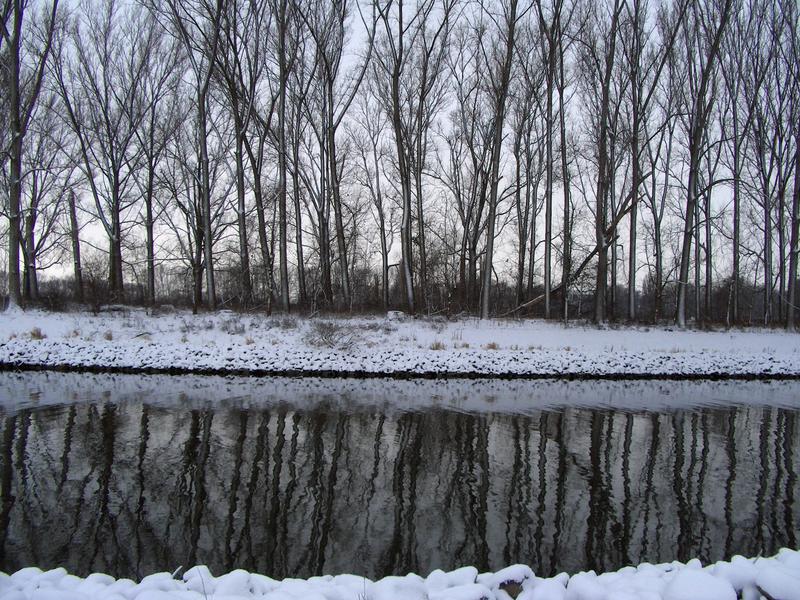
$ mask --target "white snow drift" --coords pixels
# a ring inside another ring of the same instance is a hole
[[[326,576],[278,581],[266,576],[237,570],[215,578],[205,566],[192,567],[179,579],[167,572],[150,575],[138,582],[97,573],[84,578],[68,574],[62,567],[44,572],[34,567],[23,569],[11,575],[0,574],[0,600],[241,600],[255,598],[274,600],[505,600],[515,597],[520,600],[735,600],[740,597],[744,600],[800,600],[800,552],[783,548],[775,557],[750,559],[736,556],[729,562],[719,562],[703,567],[696,558],[685,564],[676,562],[658,565],[644,564],[598,575],[591,571],[569,576],[563,573],[551,578],[538,578],[527,565],[515,565],[494,573],[479,574],[475,567],[466,567],[447,573],[437,569],[425,578],[414,574],[386,577],[375,582],[356,575]]]

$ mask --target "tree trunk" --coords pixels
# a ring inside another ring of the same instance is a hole
[[[81,259],[79,232],[80,231],[77,217],[76,204],[76,200],[74,191],[70,190],[68,197],[70,225],[70,231],[73,259],[74,289],[74,294],[75,300],[79,303],[83,303],[84,299]]]
[[[155,166],[151,164],[148,168],[148,179],[144,201],[145,205],[146,261],[146,304],[150,306],[155,306],[155,265],[154,242],[154,223],[153,204],[154,188]]]
[[[15,5],[13,38],[10,45],[11,75],[9,85],[10,134],[9,169],[9,242],[8,289],[10,306],[17,306],[21,304],[20,257],[21,202],[22,184],[23,125],[20,111],[21,107],[20,74],[20,51],[23,11],[21,0],[16,0]]]
[[[739,305],[740,295],[740,246],[741,194],[740,190],[741,152],[741,146],[738,128],[738,118],[735,109],[733,115],[733,211],[733,250],[731,282],[731,324],[738,324],[740,319],[740,309]]]
[[[331,197],[334,213],[338,258],[341,272],[340,276],[342,287],[342,301],[346,310],[350,310],[352,306],[346,239],[343,217],[343,207],[340,187],[335,137],[335,130],[331,125],[333,121],[333,88],[329,85],[328,94],[329,126],[327,130],[328,157]]]
[[[546,81],[546,117],[545,198],[545,225],[544,248],[544,319],[549,319],[551,314],[552,264],[553,176],[553,102],[555,71],[555,41],[548,37],[548,55]],[[551,26],[549,36],[555,35]]]
[[[287,3],[281,2],[278,11],[278,53],[279,75],[278,118],[278,193],[279,247],[280,293],[282,309],[288,313],[290,309],[288,259],[287,194],[286,117],[286,96],[287,80],[286,57],[286,13]]]
[[[427,260],[425,237],[425,228],[423,207],[422,184],[422,172],[424,160],[424,154],[425,150],[423,140],[424,135],[423,130],[422,123],[420,122],[417,129],[416,151],[415,164],[415,184],[417,216],[417,233],[419,252],[419,264],[420,288],[422,299],[422,311],[430,311],[428,295]],[[423,110],[420,105],[420,112]]]
[[[412,206],[409,167],[403,141],[403,130],[400,110],[401,106],[400,91],[400,77],[402,69],[403,53],[403,4],[401,1],[398,5],[398,28],[399,36],[393,70],[391,74],[391,89],[392,123],[398,162],[398,168],[401,186],[402,205],[401,234],[401,265],[407,309],[410,314],[416,313],[412,269],[412,259],[413,249],[411,215]]]
[[[240,287],[240,302],[243,307],[248,307],[252,301],[252,286],[246,217],[243,138],[244,134],[242,122],[237,122],[236,127],[235,163],[236,171],[237,209],[237,222],[239,249]]]
[[[786,328],[790,330],[795,330],[796,308],[798,299],[797,288],[798,264],[798,254],[800,250],[800,134],[795,144],[794,186],[792,206],[789,265],[788,299]]]
[[[25,231],[24,242],[25,246],[24,259],[25,269],[24,282],[24,298],[26,302],[34,302],[38,301],[38,285],[37,268],[36,245],[35,240],[36,208],[32,199],[32,206],[25,219]],[[34,190],[33,195],[37,193]]]
[[[198,96],[198,118],[201,172],[201,197],[204,241],[203,245],[205,264],[207,295],[207,305],[210,311],[215,311],[217,307],[213,259],[213,237],[211,216],[210,179],[207,134],[206,112],[207,106],[206,90],[201,90]]]
[[[571,205],[570,176],[567,155],[567,143],[565,117],[565,99],[564,50],[562,44],[562,38],[559,34],[559,118],[561,149],[561,161],[563,196],[563,242],[562,275],[562,319],[566,324],[569,317],[569,276],[572,266],[572,244]]]
[[[302,306],[306,306],[308,302],[306,283],[305,266],[303,242],[302,219],[300,189],[299,141],[300,121],[301,114],[299,109],[296,109],[295,130],[292,142],[293,164],[292,174],[293,188],[293,198],[295,217],[295,240],[297,261],[299,302]]]
[[[679,327],[686,327],[686,293],[688,285],[690,257],[694,226],[694,218],[696,209],[697,177],[699,159],[698,155],[699,140],[695,140],[695,136],[699,133],[699,126],[695,124],[693,130],[690,146],[690,157],[686,204],[678,285],[676,322]]]
[[[608,264],[607,245],[605,236],[607,217],[607,203],[610,186],[609,177],[611,171],[609,161],[609,152],[608,145],[610,109],[610,86],[616,46],[617,26],[621,9],[620,1],[616,0],[614,7],[609,35],[609,47],[606,53],[602,85],[601,89],[599,135],[598,150],[598,170],[595,229],[595,239],[598,250],[598,258],[596,278],[594,322],[599,323],[606,321],[606,297]],[[615,235],[612,230],[611,237]]]
[[[705,247],[705,270],[704,311],[705,319],[709,321],[713,319],[712,310],[713,274],[713,260],[711,228],[711,189],[709,189],[705,197]]]

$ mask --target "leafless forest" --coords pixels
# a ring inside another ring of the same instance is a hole
[[[2,0],[0,121],[5,289],[11,304],[60,306],[66,298],[84,302],[176,303],[214,310],[223,306],[268,310],[363,310],[397,308],[419,314],[537,315],[555,319],[748,323],[795,326],[800,223],[800,9],[794,0],[87,0]]]

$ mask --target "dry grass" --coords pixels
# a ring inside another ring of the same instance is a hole
[[[108,341],[112,341],[113,339],[113,334],[110,330],[106,330],[103,335],[103,338]]]
[[[33,327],[30,331],[30,338],[33,340],[41,340],[46,338],[47,337],[42,331],[40,327]]]
[[[430,349],[436,351],[447,349],[444,343],[440,341],[436,340],[438,341],[435,341],[430,345]]]
[[[488,350],[498,350],[500,347],[498,343],[494,342],[490,342],[485,345],[484,348]]]
[[[246,336],[244,342],[247,345],[251,345],[255,343],[254,339],[250,336]]]

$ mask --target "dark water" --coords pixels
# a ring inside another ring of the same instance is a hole
[[[29,374],[0,376],[0,497],[0,570],[8,572],[27,565],[64,566],[78,575],[96,571],[132,577],[204,563],[216,572],[242,567],[277,577],[352,572],[372,577],[473,564],[483,571],[522,561],[542,575],[585,569],[610,570],[630,563],[769,554],[783,546],[798,547],[800,504],[797,384],[668,383],[483,383],[313,382],[218,380],[210,384],[174,379]]]

